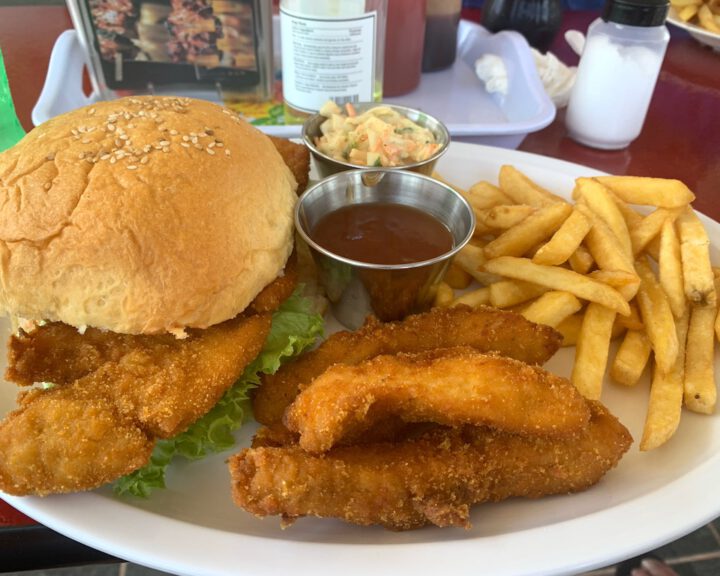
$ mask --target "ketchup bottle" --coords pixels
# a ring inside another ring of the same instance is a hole
[[[387,25],[386,29],[383,92],[383,96],[396,96],[410,92],[416,88],[420,82],[425,34],[426,8],[426,0],[388,0],[387,13]]]

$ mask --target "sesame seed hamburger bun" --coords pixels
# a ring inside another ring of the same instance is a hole
[[[77,327],[90,326],[122,333],[145,334],[183,331],[184,327],[208,327],[238,315],[266,285],[281,275],[292,248],[296,181],[269,139],[227,109],[209,102],[173,97],[134,97],[96,104],[61,115],[34,129],[14,147],[0,154],[0,313],[31,320],[60,321]]]

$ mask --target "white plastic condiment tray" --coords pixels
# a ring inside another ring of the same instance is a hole
[[[536,69],[532,55],[525,39],[516,32],[490,33],[479,25],[461,20],[458,37],[458,56],[452,67],[442,71],[423,74],[419,87],[412,92],[386,101],[421,109],[443,121],[447,126],[453,138],[509,148],[516,148],[525,136],[548,125],[555,118],[555,107],[544,90]],[[86,56],[75,31],[70,29],[61,35],[54,46],[44,87],[32,114],[32,121],[37,125],[61,113],[90,103],[99,99],[99,94],[84,95],[82,88],[82,76]],[[508,75],[508,90],[506,95],[488,93],[474,71],[474,61],[485,53],[495,54],[504,60]],[[299,137],[300,125],[266,125],[259,128],[273,135],[285,137]],[[210,91],[181,94],[219,101],[218,95]]]

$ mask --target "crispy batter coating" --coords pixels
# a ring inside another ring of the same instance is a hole
[[[542,364],[556,352],[561,343],[561,335],[550,327],[532,323],[515,313],[489,308],[472,309],[464,306],[449,308],[437,308],[425,313],[410,316],[401,321],[383,324],[376,321],[370,321],[356,332],[343,331],[333,334],[317,349],[284,366],[274,375],[263,377],[263,383],[254,394],[253,407],[256,420],[267,425],[281,422],[285,410],[301,389],[335,363],[355,364],[381,354],[392,354],[400,352],[414,352],[456,346],[470,346],[482,352],[494,352],[532,364]]]
[[[410,354],[382,355],[356,365],[337,364],[329,368],[304,389],[286,411],[284,421],[289,430],[300,434],[299,445],[309,452],[325,452],[350,435],[357,437],[392,415],[406,422],[431,422],[455,427],[467,424],[478,426],[487,425],[497,430],[536,435],[558,435],[574,433],[586,426],[591,413],[582,396],[569,380],[511,358],[481,353],[470,347],[457,347]]]
[[[298,282],[298,263],[296,250],[294,249],[287,262],[282,276],[277,278],[263,289],[248,306],[247,311],[257,313],[273,312],[278,309],[283,302],[293,294]]]
[[[115,333],[88,327],[82,334],[75,328],[63,323],[56,322],[40,326],[29,334],[22,332],[11,336],[8,343],[8,365],[5,375],[5,380],[29,387],[36,382],[49,382],[60,384],[72,382],[94,371],[107,362],[117,362],[128,353],[140,347],[149,350],[157,347],[159,355],[164,347],[171,346],[178,340],[172,334],[156,335],[131,335]],[[297,259],[294,251],[286,264],[285,273],[263,289],[248,307],[249,312],[260,313],[273,312],[292,294],[297,283]]]
[[[310,160],[310,156],[309,151],[304,144],[300,144],[284,138],[268,136],[293,174],[298,184],[297,193],[299,196],[306,188],[309,180]]]
[[[179,340],[171,336],[133,336],[122,339],[123,346],[114,349],[112,334],[110,343],[93,348],[100,356],[88,355],[86,366],[90,371],[73,381],[58,385],[46,390],[34,389],[23,395],[18,409],[10,413],[0,424],[0,490],[13,494],[44,494],[92,489],[147,464],[155,439],[173,437],[210,410],[262,348],[271,324],[271,314],[239,317],[204,330],[192,330],[188,338]],[[71,367],[67,373],[75,375],[79,372]]]
[[[297,446],[248,448],[229,460],[234,500],[237,505],[258,516],[281,515],[287,522],[302,516],[335,517],[355,524],[366,525],[378,524],[394,530],[405,530],[427,525],[468,527],[470,505],[516,497],[534,498],[552,494],[571,493],[589,488],[617,464],[632,442],[629,433],[601,404],[588,401],[592,414],[587,426],[571,436],[553,437],[515,434],[468,426],[459,429],[440,427],[397,443],[339,447],[320,455],[309,454]]]

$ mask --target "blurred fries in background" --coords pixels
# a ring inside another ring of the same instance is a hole
[[[680,20],[700,26],[711,32],[720,34],[720,2],[717,0],[671,0],[671,4],[675,9],[677,16]]]
[[[679,424],[683,405],[691,411],[713,414],[717,397],[714,370],[714,348],[720,332],[716,290],[720,287],[720,268],[711,267],[708,232],[690,205],[695,195],[679,180],[623,176],[577,178],[572,195],[573,203],[544,188],[510,165],[501,167],[497,184],[481,181],[466,190],[456,188],[472,205],[479,224],[472,242],[459,253],[435,301],[438,306],[492,306],[515,310],[533,322],[551,325],[563,335],[563,346],[576,346],[571,380],[586,397],[599,400],[606,372],[611,380],[628,388],[637,385],[645,371],[650,374],[650,394],[640,450],[653,450],[671,438]],[[699,6],[699,2],[679,0],[685,6]]]

